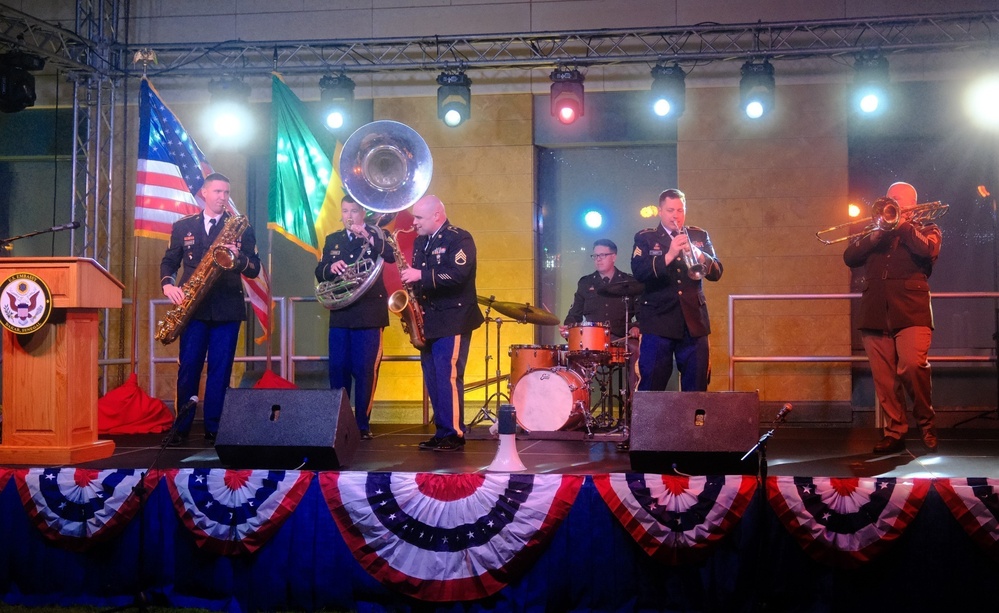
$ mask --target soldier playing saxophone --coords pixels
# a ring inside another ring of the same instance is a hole
[[[203,404],[205,440],[215,442],[226,390],[229,385],[240,325],[247,317],[240,275],[256,278],[261,270],[252,227],[246,227],[238,243],[225,245],[236,256],[232,270],[223,271],[196,308],[190,321],[180,334],[179,363],[176,406],[178,411],[175,433],[165,442],[172,447],[187,443],[194,416],[194,410],[185,410],[190,399],[198,396],[201,376],[207,358],[208,369]],[[199,193],[206,205],[202,213],[180,219],[173,225],[170,242],[160,265],[162,292],[175,306],[184,303],[185,296],[182,288],[205,256],[230,214],[226,211],[230,193],[230,180],[220,173],[213,173],[206,177]],[[183,269],[180,282],[174,277],[179,269]]]

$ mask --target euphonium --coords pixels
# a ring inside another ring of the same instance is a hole
[[[187,325],[199,305],[223,271],[234,270],[238,256],[225,245],[236,244],[249,225],[247,217],[241,214],[227,217],[221,230],[207,251],[191,276],[181,287],[184,293],[183,303],[174,306],[168,310],[163,320],[158,322],[155,338],[163,344],[169,344],[176,340],[180,333]]]
[[[379,277],[383,264],[383,258],[378,254],[374,259],[365,256],[369,251],[365,249],[361,256],[341,273],[337,280],[320,282],[315,288],[315,294],[318,301],[323,307],[332,310],[343,309],[356,301],[367,291]],[[385,239],[383,230],[375,225],[375,230],[380,238]]]
[[[409,335],[411,344],[417,349],[423,349],[426,344],[424,329],[423,313],[410,285],[403,283],[403,289],[397,290],[391,294],[388,300],[388,309],[393,313],[399,316],[404,331]],[[394,252],[397,266],[401,272],[409,268],[405,256],[399,247],[397,242],[393,236],[386,236],[385,240],[389,243]]]
[[[696,280],[702,280],[705,270],[705,266],[697,261],[693,253],[693,249],[690,243],[690,236],[685,225],[682,230],[688,240],[687,246],[683,249],[682,254],[683,261],[687,268],[689,278]]]

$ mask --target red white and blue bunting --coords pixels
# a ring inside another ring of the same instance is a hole
[[[931,481],[927,479],[900,480],[895,478],[829,478],[769,477],[767,483],[768,498],[780,520],[805,551],[816,560],[840,567],[855,567],[872,559],[898,538],[916,516],[928,493]]]
[[[935,487],[955,518],[970,537],[986,551],[995,557],[999,557],[999,483],[999,479],[974,478],[956,479],[936,479]]]
[[[13,475],[13,469],[9,469],[0,467],[0,491],[2,491],[6,485],[8,481]]]
[[[199,547],[221,555],[231,555],[254,552],[265,544],[295,509],[307,490],[315,473],[299,471],[258,470],[180,469],[166,471],[167,484],[175,507],[182,522],[192,532]]]
[[[529,568],[569,511],[583,483],[583,476],[557,475],[386,473],[321,473],[320,483],[326,500],[350,550],[365,569],[381,582],[416,598],[434,602],[472,600],[494,594]]]
[[[84,550],[117,534],[134,516],[141,504],[136,488],[143,476],[139,470],[93,470],[66,468],[33,468],[15,471],[15,480],[22,503],[31,520],[45,537],[69,549]],[[160,476],[152,470],[143,481],[145,495],[152,491]]]
[[[721,476],[685,477],[649,474],[629,473],[593,475],[593,480],[598,491],[612,513],[635,541],[648,555],[668,564],[687,563],[703,559],[715,543],[726,536],[743,516],[756,489],[756,478],[748,476]]]

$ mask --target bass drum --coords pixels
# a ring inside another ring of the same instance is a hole
[[[564,367],[544,370],[535,370],[522,377],[513,391],[512,402],[516,410],[517,423],[527,431],[544,431],[569,430],[579,426],[584,421],[584,413],[588,408],[590,390],[579,374]]]

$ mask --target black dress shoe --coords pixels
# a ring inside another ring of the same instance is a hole
[[[420,442],[418,446],[420,450],[432,450],[436,449],[442,438],[435,436],[423,442]]]
[[[441,439],[433,450],[438,451],[455,451],[463,449],[465,442],[464,438],[452,434]]]
[[[873,453],[878,454],[886,454],[899,452],[905,450],[905,442],[899,438],[886,436],[874,446]]]
[[[922,439],[924,446],[932,453],[936,453],[938,446],[938,440],[935,429],[931,427],[922,433]]]
[[[188,433],[175,432],[163,438],[162,445],[169,447],[177,447],[186,445],[188,442]]]
[[[363,440],[371,440],[374,438],[370,431],[368,430],[361,430],[360,433],[360,439]]]
[[[618,443],[616,447],[619,452],[628,452],[630,449],[630,442],[626,440]]]
[[[214,443],[215,442],[217,437],[217,433],[211,432],[205,432],[204,437],[206,441]]]

